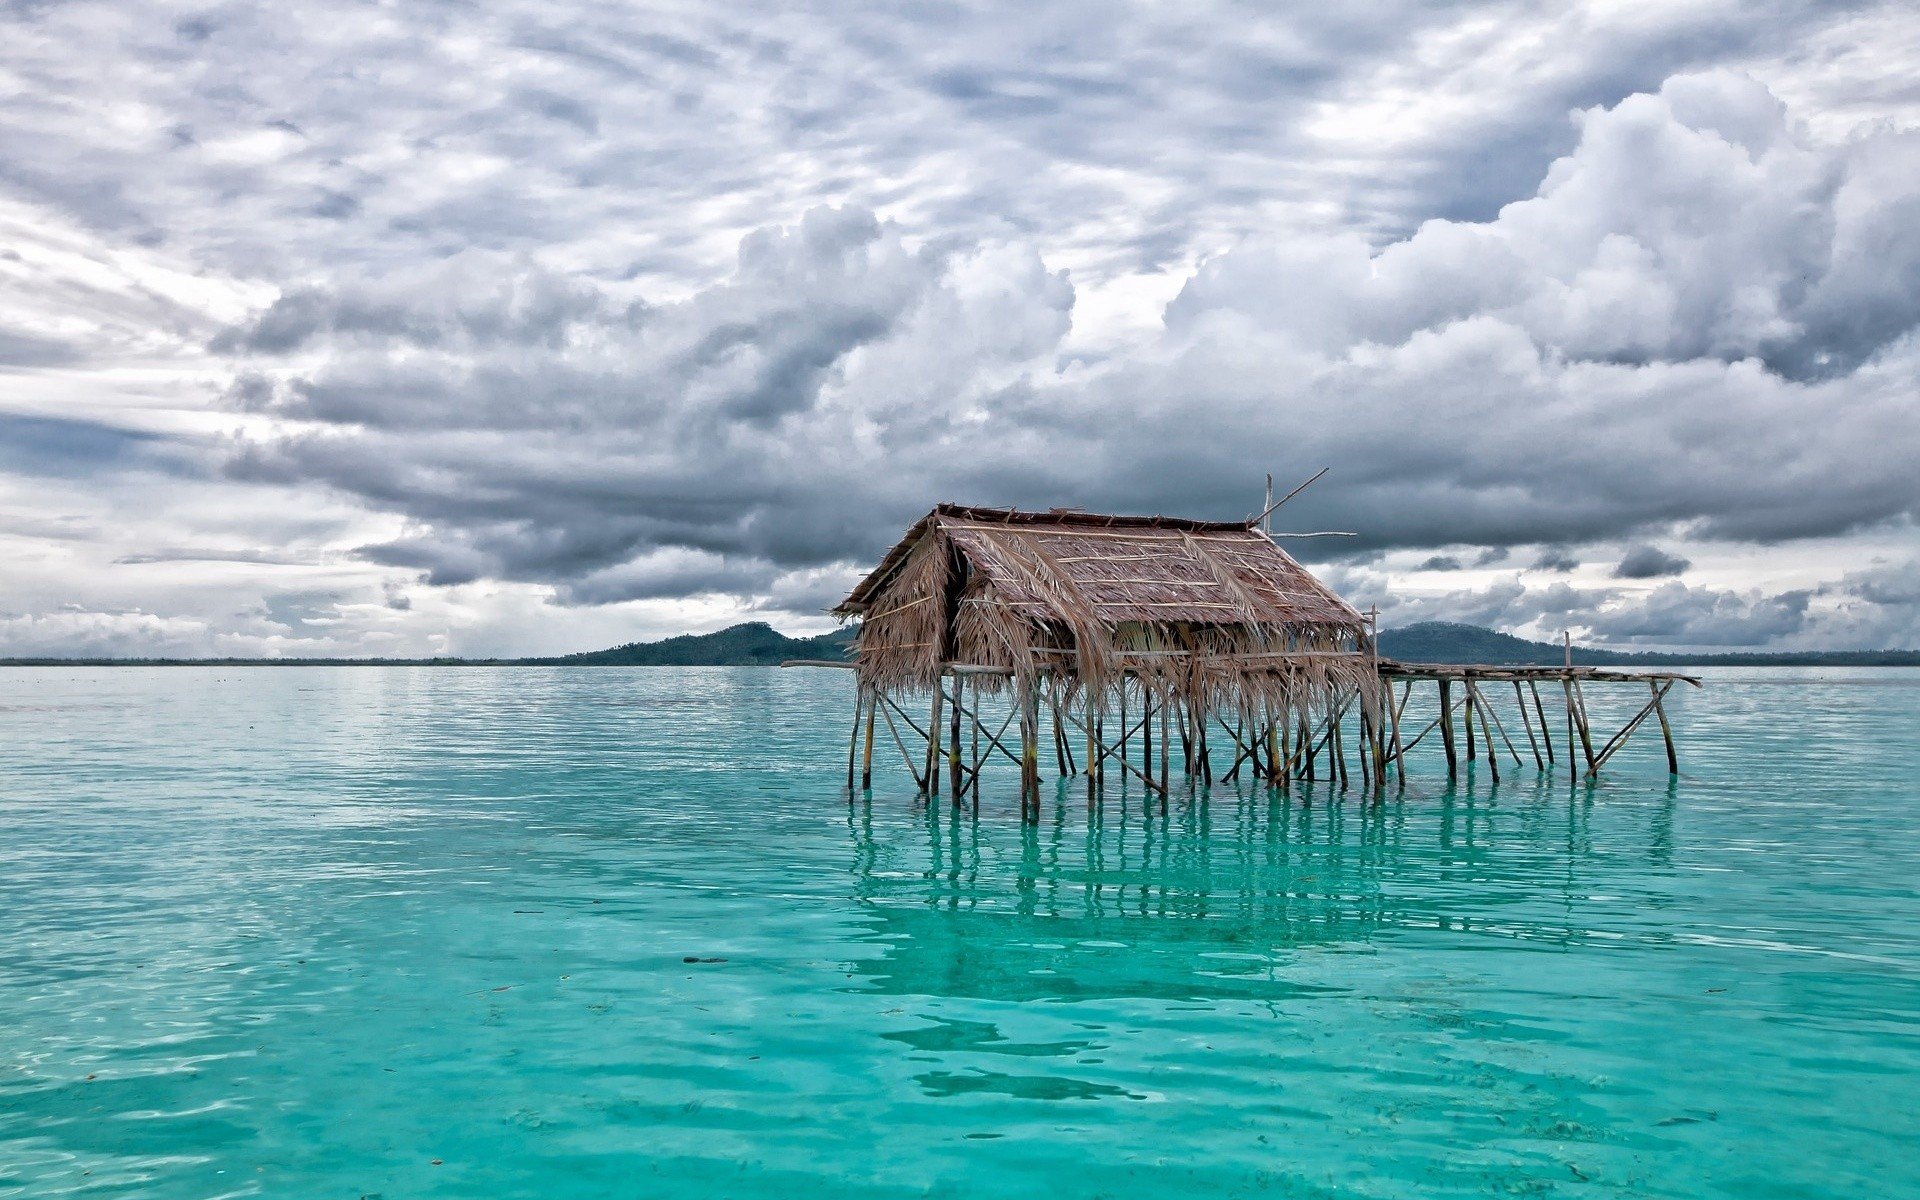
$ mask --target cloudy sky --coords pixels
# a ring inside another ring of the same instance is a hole
[[[175,5],[0,1],[0,654],[546,654],[758,619],[810,632],[862,567],[936,500],[1244,518],[1263,487],[1333,470],[1277,516],[1280,531],[1357,534],[1284,542],[1387,625],[1446,618],[1627,646],[1920,646],[1920,13],[1905,4],[1692,2],[894,6],[555,2]]]

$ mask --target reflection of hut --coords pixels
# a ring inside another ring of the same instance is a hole
[[[921,785],[937,791],[944,705],[952,704],[945,755],[957,797],[979,766],[962,762],[962,721],[1009,757],[1016,757],[990,730],[979,729],[980,692],[1012,692],[1026,791],[1036,794],[1042,705],[1052,714],[1054,750],[1064,770],[1082,737],[1090,781],[1114,764],[1164,792],[1171,739],[1178,739],[1187,770],[1211,771],[1205,745],[1209,728],[1225,730],[1240,752],[1230,771],[1245,765],[1257,776],[1281,777],[1296,734],[1312,730],[1311,713],[1330,714],[1358,701],[1362,740],[1380,767],[1379,680],[1364,619],[1278,547],[1256,523],[940,506],[918,522],[835,611],[862,620],[854,654],[871,747],[876,708],[899,740],[893,716],[908,693],[932,697],[927,729],[908,719],[927,747]]]

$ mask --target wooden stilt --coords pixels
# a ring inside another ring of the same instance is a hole
[[[1170,753],[1169,748],[1170,724],[1168,712],[1170,697],[1163,697],[1159,705],[1160,758],[1159,771],[1161,806],[1162,816],[1166,814],[1168,802]]]
[[[943,707],[946,695],[939,675],[934,678],[933,694],[930,701],[930,714],[927,735],[927,752],[925,768],[925,789],[930,797],[938,797],[943,764],[941,741]]]
[[[1536,681],[1529,679],[1528,684],[1535,715],[1538,720],[1541,738],[1546,756],[1546,760],[1549,765],[1557,762],[1553,745],[1551,741],[1548,722],[1545,716]]]
[[[1452,716],[1451,682],[1444,678],[1439,681],[1439,698],[1441,709],[1440,723],[1449,779],[1453,780],[1457,777],[1458,767]]]
[[[1480,715],[1481,732],[1486,745],[1486,753],[1491,780],[1497,784],[1499,780],[1498,751],[1493,736],[1492,722],[1485,701],[1471,677],[1465,677],[1463,681],[1467,697],[1467,708],[1470,714],[1477,711]]]
[[[866,701],[864,687],[856,684],[856,702],[849,742],[847,766],[847,786],[850,794],[853,788],[855,777],[855,758],[861,723],[863,709]]]
[[[875,735],[877,699],[869,692],[867,706],[864,748],[862,753],[861,786],[863,790],[870,790],[872,785],[872,764]]]
[[[1277,772],[1282,788],[1290,792],[1290,786],[1293,773],[1293,763],[1294,723],[1292,713],[1286,713],[1280,727],[1281,754],[1280,765]]]
[[[1183,752],[1183,771],[1190,781],[1194,777],[1196,767],[1193,741],[1191,730],[1191,712],[1189,706],[1183,703],[1178,708],[1180,738]]]
[[[1083,727],[1086,739],[1086,760],[1085,775],[1090,806],[1099,787],[1102,768],[1098,732],[1099,706],[1096,698],[1089,688],[1086,698],[1086,719]]]
[[[1343,719],[1345,707],[1344,702],[1333,716],[1328,746],[1330,755],[1329,772],[1330,780],[1336,780],[1343,790],[1348,786],[1349,780],[1342,733]]]
[[[1320,746],[1312,740],[1312,734],[1305,715],[1303,712],[1298,733],[1303,760],[1304,778],[1310,782],[1316,781],[1317,775],[1316,760]]]
[[[1462,708],[1462,721],[1465,738],[1465,758],[1470,765],[1477,756],[1476,744],[1475,707],[1471,681],[1463,679],[1465,695]]]
[[[1152,723],[1154,712],[1153,697],[1143,681],[1142,686],[1143,721],[1142,726],[1142,771],[1151,776],[1153,769],[1153,732]]]
[[[979,807],[979,778],[983,763],[980,742],[981,729],[980,698],[980,688],[977,680],[973,686],[972,703],[969,710],[971,733],[970,799],[972,811],[977,814]]]
[[[1678,775],[1677,753],[1670,723],[1664,709],[1663,697],[1665,692],[1653,681],[1649,680],[1649,685],[1654,694],[1654,708],[1661,727],[1670,774]]]
[[[949,738],[946,751],[950,785],[954,806],[959,807],[962,802],[962,783],[963,779],[961,753],[962,721],[961,700],[965,677],[955,673],[952,677],[954,692],[949,729]]]
[[[1037,823],[1040,813],[1038,751],[1039,722],[1038,711],[1038,690],[1031,678],[1019,682],[1017,701],[1020,707],[1022,751],[1022,813],[1025,820]]]
[[[1533,731],[1532,719],[1527,709],[1527,704],[1519,680],[1513,680],[1513,686],[1517,708],[1520,714],[1537,770],[1544,770],[1545,766],[1538,742]]]
[[[1400,702],[1391,708],[1391,744],[1392,758],[1395,768],[1398,786],[1403,790],[1406,782],[1406,775],[1404,761],[1404,748],[1402,744],[1400,723],[1406,703],[1412,689],[1412,681],[1408,680],[1405,684]]]
[[[1576,722],[1584,754],[1588,762],[1590,772],[1598,766],[1592,743],[1590,722],[1584,700],[1584,693],[1577,679],[1572,681],[1572,690],[1576,703]]]

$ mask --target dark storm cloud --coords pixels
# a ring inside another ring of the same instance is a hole
[[[1563,573],[1572,571],[1580,566],[1580,560],[1564,548],[1558,547],[1548,547],[1539,554],[1533,565],[1534,569]]]
[[[1428,558],[1420,564],[1419,569],[1429,571],[1457,571],[1462,569],[1463,565],[1459,558],[1452,556],[1437,555]]]
[[[1246,516],[1263,470],[1337,469],[1282,510],[1290,529],[1356,529],[1361,538],[1300,542],[1303,556],[1477,542],[1489,566],[1511,545],[1616,540],[1679,527],[1757,541],[1832,534],[1914,513],[1917,487],[1903,448],[1914,444],[1915,298],[1883,287],[1887,310],[1907,303],[1907,329],[1852,369],[1808,379],[1768,368],[1766,352],[1822,336],[1799,312],[1807,295],[1847,287],[1868,234],[1882,263],[1920,262],[1920,234],[1865,215],[1904,201],[1893,181],[1912,148],[1901,134],[1876,135],[1830,151],[1801,142],[1776,100],[1748,80],[1721,75],[1683,79],[1580,119],[1581,141],[1531,197],[1484,224],[1433,223],[1376,253],[1353,237],[1249,244],[1205,264],[1169,308],[1163,337],[1078,370],[1058,366],[1075,292],[1021,242],[912,249],[902,231],[859,209],[824,209],[742,240],[733,274],[678,301],[649,303],[515,257],[467,252],[401,273],[341,274],[331,286],[290,292],[217,342],[248,360],[233,402],[307,427],[250,445],[235,463],[245,478],[320,482],[412,519],[414,531],[366,553],[444,584],[493,577],[552,583],[579,603],[668,594],[676,587],[763,591],[777,574],[870,557],[936,499]],[[1655,578],[1686,565],[1649,547],[1627,557],[1624,578]],[[719,557],[710,566],[665,568],[667,550]]]
[[[1669,553],[1653,545],[1643,544],[1629,549],[1612,572],[1613,578],[1638,580],[1681,574],[1692,564],[1686,559]]]

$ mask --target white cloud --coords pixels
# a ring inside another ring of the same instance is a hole
[[[612,641],[748,612],[809,613],[935,498],[1244,514],[1264,472],[1336,471],[1283,511],[1291,527],[1362,532],[1302,546],[1319,555],[1393,552],[1368,585],[1390,592],[1422,561],[1459,561],[1463,597],[1430,605],[1514,625],[1586,604],[1599,634],[1818,638],[1835,629],[1892,638],[1907,626],[1861,594],[1817,591],[1795,619],[1757,551],[1740,579],[1688,577],[1658,612],[1600,579],[1637,542],[1698,562],[1702,543],[1835,548],[1883,541],[1913,519],[1914,384],[1920,373],[1920,137],[1906,131],[1898,62],[1855,55],[1857,79],[1812,85],[1802,50],[1862,19],[1844,14],[1407,8],[1223,23],[1219,13],[1067,6],[1015,27],[986,17],[700,9],[567,13],[505,4],[459,20],[397,9],[354,23],[223,10],[155,22],[103,4],[24,12],[1,61],[4,215],[33,253],[0,262],[0,361],[15,361],[9,412],[85,419],[24,430],[0,469],[97,492],[74,509],[18,498],[18,535],[62,565],[56,589],[15,574],[0,606],[36,619],[53,589],[87,597],[106,625],[63,617],[71,637],[188,638],[145,619],[202,621],[208,636],[439,649],[541,628]],[[1565,574],[1561,591],[1498,569],[1507,547]],[[208,515],[219,504],[249,506],[251,531]],[[1681,67],[1751,63],[1795,104],[1736,70]]]

